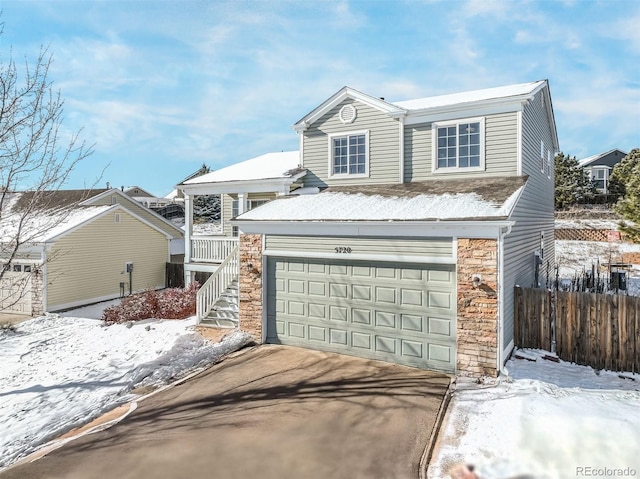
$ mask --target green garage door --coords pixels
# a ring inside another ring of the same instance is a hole
[[[455,372],[456,289],[455,265],[430,265],[395,263],[378,263],[296,258],[269,257],[267,288],[267,342],[293,345],[328,351],[332,351],[429,369]]]

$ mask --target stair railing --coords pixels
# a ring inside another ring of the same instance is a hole
[[[226,289],[230,286],[232,282],[238,278],[239,268],[238,247],[237,244],[217,269],[198,290],[196,298],[196,311],[198,323],[208,316],[212,309],[215,303]]]

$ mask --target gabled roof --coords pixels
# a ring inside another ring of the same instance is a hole
[[[170,234],[120,204],[110,205],[90,205],[82,201],[89,194],[98,191],[107,192],[111,190],[59,190],[57,191],[11,193],[6,199],[6,213],[0,220],[0,242],[9,242],[14,240],[19,228],[22,241],[32,243],[42,243],[52,241],[71,232],[81,226],[97,219],[110,211],[121,210],[126,212],[170,239]]]
[[[582,159],[578,161],[579,165],[583,167],[594,166],[599,163],[598,161],[614,153],[618,152],[621,160],[627,153],[619,149],[615,148],[606,152],[598,154]]]
[[[299,155],[299,151],[281,152],[269,153],[238,163],[226,167],[185,181],[180,185],[190,185],[225,182],[262,180],[291,178],[301,172]]]
[[[521,103],[531,100],[539,91],[543,90],[546,97],[547,115],[551,127],[555,150],[559,150],[559,145],[550,94],[547,79],[531,82],[471,91],[400,101],[386,101],[361,92],[348,86],[344,87],[298,121],[291,127],[298,132],[305,131],[310,125],[348,98],[360,101],[394,118],[403,117],[409,118],[421,117],[425,115],[440,115],[458,111],[463,115],[473,109],[497,106],[519,108]]]
[[[526,182],[526,177],[505,177],[477,179],[449,179],[401,184],[392,184],[331,187],[318,194],[310,195],[290,196],[274,200],[239,216],[236,220],[257,222],[264,221],[300,222],[371,221],[389,222],[398,221],[432,221],[453,220],[460,221],[501,220],[509,217]]]
[[[359,101],[387,114],[397,114],[401,115],[407,112],[405,109],[393,104],[359,91],[350,87],[345,86],[329,98],[294,124],[292,128],[297,131],[303,131],[312,123],[321,117],[337,105],[346,99],[351,98]]]
[[[463,104],[483,102],[508,99],[522,100],[535,94],[546,85],[546,80],[532,82],[491,88],[436,96],[404,101],[393,102],[394,105],[407,110],[412,111],[455,106]]]

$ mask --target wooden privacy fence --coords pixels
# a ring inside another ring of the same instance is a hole
[[[184,263],[166,263],[166,287],[171,288],[180,288],[184,287]]]
[[[555,350],[559,358],[598,369],[621,371],[640,372],[640,298],[632,296],[574,292],[551,291],[544,289],[524,288],[516,287],[514,299],[514,341],[518,347],[537,348],[551,351],[555,340]]]

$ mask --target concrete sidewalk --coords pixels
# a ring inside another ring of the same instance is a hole
[[[147,399],[126,419],[107,430],[82,437],[34,462],[13,467],[0,474],[0,479],[69,479],[260,478],[348,478],[418,478],[419,464],[449,382],[449,377],[437,373],[340,355],[282,346],[260,346],[240,356],[228,359],[191,380]]]

